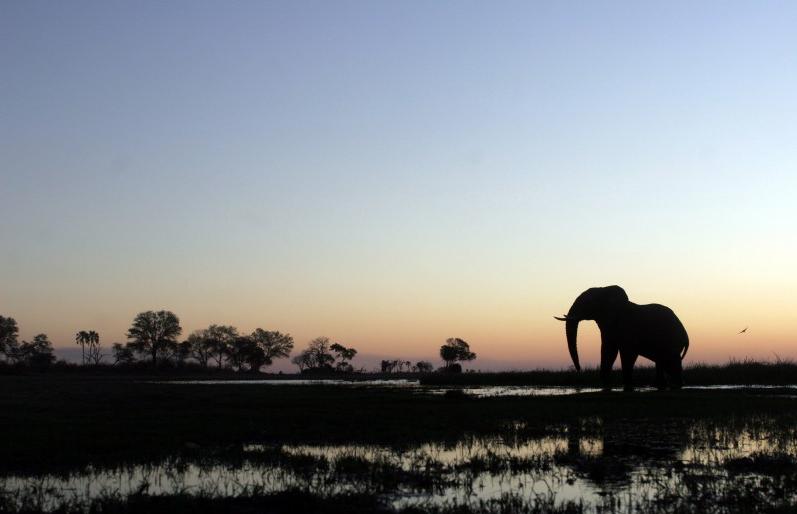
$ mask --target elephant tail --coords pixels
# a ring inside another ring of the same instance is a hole
[[[685,338],[685,342],[684,347],[681,353],[681,361],[684,358],[689,348],[689,343],[688,334]]]

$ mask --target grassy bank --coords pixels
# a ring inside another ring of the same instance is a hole
[[[683,374],[684,384],[697,386],[720,385],[786,385],[797,384],[797,363],[790,361],[760,362],[745,360],[747,361],[732,361],[724,365],[692,364],[685,367]],[[423,385],[524,385],[549,386],[600,387],[601,383],[598,368],[591,368],[577,372],[573,370],[544,370],[486,373],[469,373],[455,374],[437,373],[425,375],[419,378]],[[641,386],[654,384],[655,368],[637,365],[634,370],[634,383]],[[620,369],[615,369],[612,374],[613,383],[618,386],[623,383]]]

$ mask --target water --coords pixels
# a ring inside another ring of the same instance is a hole
[[[291,379],[289,380],[188,380],[156,381],[152,383],[180,385],[240,385],[263,386],[316,386],[320,385],[350,388],[397,388],[426,394],[441,395],[451,390],[458,390],[469,396],[478,397],[526,396],[558,396],[600,392],[602,388],[592,387],[545,386],[524,385],[514,386],[433,386],[421,385],[418,380],[401,379],[389,380],[371,380],[353,381],[330,379]],[[797,385],[711,385],[709,386],[685,386],[683,390],[740,390],[749,389],[772,390],[789,390],[797,393]],[[653,391],[654,387],[639,387],[635,389],[640,392]]]
[[[375,386],[386,387],[420,387],[419,381],[403,379],[387,380],[382,379],[376,380],[364,380],[354,381],[334,379],[290,379],[238,380],[222,379],[220,380],[180,380],[158,381],[149,381],[149,383],[180,385],[252,385],[281,386],[306,386],[329,385],[345,387],[371,387]]]
[[[153,383],[180,385],[236,385],[269,386],[316,386],[320,385],[350,388],[395,388],[436,395],[441,395],[452,389],[460,390],[466,394],[476,397],[520,396],[555,396],[600,391],[600,388],[552,387],[528,386],[491,386],[453,387],[429,386],[421,385],[418,380],[399,379],[393,380],[371,380],[353,381],[326,379],[292,379],[290,380],[210,380],[158,381]]]
[[[755,468],[734,471],[745,458],[767,456],[797,463],[797,440],[792,432],[760,419],[737,426],[716,425],[704,422],[674,422],[667,425],[616,423],[598,418],[583,420],[580,424],[551,427],[549,435],[528,437],[519,423],[500,436],[463,438],[449,445],[433,441],[403,449],[371,445],[270,445],[252,444],[234,448],[195,448],[179,456],[148,465],[121,465],[107,469],[87,468],[64,474],[0,476],[0,495],[18,506],[25,502],[43,510],[52,510],[63,504],[86,506],[97,498],[123,498],[133,493],[202,495],[210,498],[279,492],[294,487],[322,497],[347,492],[376,493],[393,507],[465,505],[504,501],[511,496],[556,507],[575,501],[591,511],[632,503],[638,508],[669,498],[682,498],[711,491],[731,491],[754,484],[760,490],[765,477]],[[795,489],[776,493],[797,501]]]

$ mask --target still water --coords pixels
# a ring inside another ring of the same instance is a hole
[[[785,430],[761,418],[732,426],[685,420],[665,425],[616,424],[596,417],[571,425],[550,427],[550,434],[531,437],[524,434],[521,423],[499,436],[467,437],[449,444],[432,441],[407,448],[365,445],[248,445],[232,448],[190,448],[169,459],[150,465],[122,465],[100,469],[91,467],[61,474],[0,477],[0,494],[13,505],[27,504],[46,511],[65,505],[87,505],[96,498],[123,498],[132,493],[201,495],[207,497],[228,497],[299,489],[321,496],[349,492],[374,493],[394,508],[485,504],[504,501],[511,495],[533,505],[559,506],[576,503],[587,511],[643,510],[659,502],[710,494],[726,494],[743,486],[761,490],[767,476],[766,462],[794,465],[797,452],[793,430]],[[770,493],[793,498],[797,490],[780,488]]]
[[[178,385],[240,385],[263,386],[316,386],[320,385],[350,388],[399,388],[425,394],[441,395],[451,390],[457,390],[474,397],[529,396],[556,396],[600,392],[601,388],[589,387],[547,386],[523,385],[511,386],[437,386],[421,385],[418,380],[397,379],[393,380],[368,380],[356,381],[321,379],[294,379],[289,380],[189,380],[155,381],[154,383]],[[797,395],[797,385],[713,385],[709,386],[685,386],[683,390],[733,390],[752,389],[793,390]],[[639,392],[653,391],[654,387],[636,387]]]

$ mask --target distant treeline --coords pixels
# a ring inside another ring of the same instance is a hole
[[[99,333],[93,330],[79,330],[75,336],[75,343],[81,347],[81,365],[96,368],[109,365],[118,368],[142,369],[146,366],[155,369],[210,369],[258,373],[278,359],[290,357],[295,342],[290,334],[258,328],[248,334],[240,333],[235,326],[214,324],[204,329],[194,331],[185,340],[179,341],[182,330],[179,319],[172,311],[162,310],[141,312],[135,316],[127,334],[128,341],[124,343],[116,342],[111,345],[109,354],[101,344]],[[18,340],[18,326],[13,318],[0,316],[0,366],[16,368],[47,369],[56,364],[52,344],[45,334],[38,334],[31,342]],[[304,349],[290,359],[302,374],[339,374],[366,373],[365,368],[356,369],[350,361],[358,354],[357,350],[323,336],[311,340]],[[449,338],[440,348],[440,356],[444,364],[439,370],[449,372],[461,372],[461,362],[471,361],[476,358],[468,343],[459,338]],[[381,361],[380,373],[428,373],[434,370],[433,363],[426,361],[413,362],[399,359]],[[59,362],[58,367],[69,367],[67,363]]]

